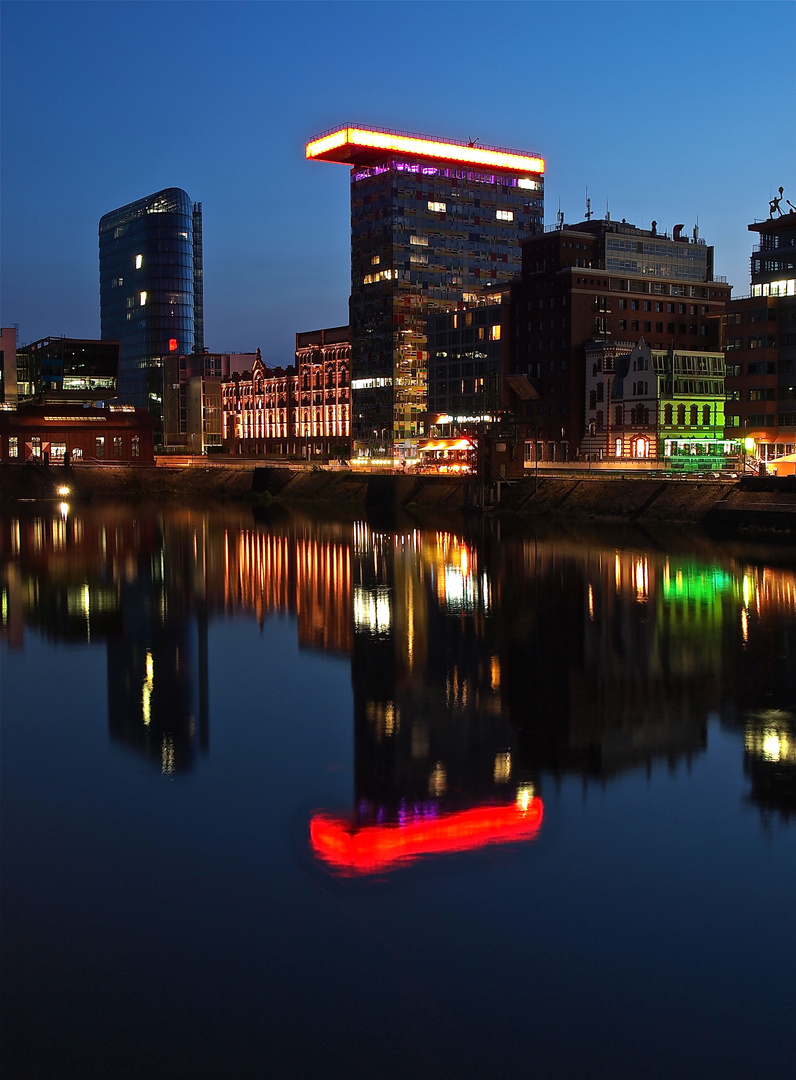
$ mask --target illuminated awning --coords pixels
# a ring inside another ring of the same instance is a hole
[[[525,804],[520,801],[508,805],[482,807],[400,825],[371,825],[358,828],[345,819],[316,814],[310,821],[311,845],[316,855],[341,872],[352,874],[365,874],[385,871],[423,856],[470,850],[489,844],[526,841],[534,837],[540,829],[543,813],[542,799],[534,797]]]
[[[369,165],[384,159],[384,152],[414,159],[426,159],[457,165],[471,165],[492,170],[539,175],[544,173],[545,164],[543,158],[500,148],[490,148],[377,129],[345,126],[316,138],[307,143],[305,151],[307,158],[353,165]]]
[[[418,445],[419,452],[471,450],[473,446],[472,442],[466,438],[459,438],[457,439],[447,439],[431,440],[424,442],[420,442]]]

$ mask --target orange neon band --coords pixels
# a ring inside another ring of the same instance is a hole
[[[517,172],[544,173],[545,165],[543,158],[453,143],[442,142],[420,137],[411,137],[365,129],[346,127],[308,143],[305,152],[308,159],[324,157],[328,160],[350,163],[345,155],[333,156],[332,152],[342,147],[382,149],[415,157],[437,159]]]

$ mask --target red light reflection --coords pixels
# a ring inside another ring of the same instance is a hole
[[[496,807],[482,807],[429,819],[418,820],[405,825],[370,825],[358,828],[345,818],[334,818],[321,813],[314,815],[310,823],[310,840],[315,854],[339,871],[349,874],[366,874],[388,870],[422,856],[469,850],[488,844],[527,840],[535,836],[541,825],[543,813],[542,799],[534,796],[525,809],[518,803]]]

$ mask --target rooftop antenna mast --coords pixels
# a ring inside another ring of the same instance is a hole
[[[560,204],[560,198],[559,201],[557,215],[557,228],[559,231],[563,229],[564,219],[564,215],[561,209]]]
[[[591,205],[591,201],[588,195],[588,187],[586,187],[586,212],[585,217],[587,221],[590,221],[592,214]]]

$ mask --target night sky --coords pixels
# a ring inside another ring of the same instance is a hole
[[[2,21],[2,326],[18,324],[22,343],[48,335],[99,336],[97,229],[101,214],[168,186],[179,186],[204,207],[205,343],[212,351],[262,351],[266,363],[290,363],[296,331],[346,323],[349,286],[348,169],[304,159],[304,143],[320,132],[348,121],[536,152],[546,159],[545,223],[554,225],[559,202],[568,223],[583,219],[587,185],[594,212],[645,227],[655,218],[660,230],[699,223],[700,235],[716,249],[715,271],[733,283],[736,296],[749,292],[750,221],[768,216],[768,202],[780,184],[796,204],[796,79],[793,68],[796,6],[791,2],[623,3],[246,3],[140,2],[129,3],[1,3]]]

